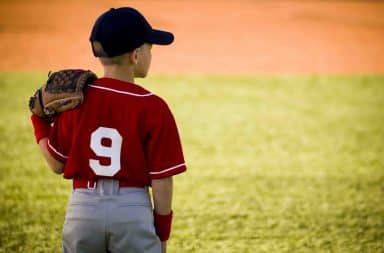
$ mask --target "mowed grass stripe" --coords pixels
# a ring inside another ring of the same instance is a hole
[[[384,186],[384,91],[384,76],[157,76],[137,81],[167,100],[178,122],[189,170],[175,179],[174,207],[175,211],[174,227],[169,247],[171,252],[384,252]],[[45,79],[47,75],[36,73],[0,73],[0,133],[1,137],[0,150],[0,252],[60,252],[61,229],[70,190],[70,183],[51,173],[45,164],[34,141],[27,106],[28,98]]]

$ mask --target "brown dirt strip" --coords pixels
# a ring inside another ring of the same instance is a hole
[[[152,72],[176,74],[185,73],[241,73],[245,74],[268,73],[384,73],[384,2],[376,1],[258,1],[246,0],[232,1],[219,0],[203,1],[165,0],[159,1],[142,0],[129,2],[130,5],[140,10],[149,20],[154,27],[165,28],[175,33],[176,41],[171,47],[154,47]],[[42,71],[76,67],[101,71],[97,61],[91,54],[88,38],[91,26],[99,14],[111,7],[120,7],[128,1],[85,1],[49,1],[37,0],[17,1],[0,1],[0,49],[3,59],[0,63],[0,71],[38,70]]]

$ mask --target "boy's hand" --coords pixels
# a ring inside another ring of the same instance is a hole
[[[86,85],[96,79],[98,78],[92,71],[69,69],[67,70],[62,70],[48,75],[48,79],[45,85],[38,89],[30,99],[29,102],[29,107],[32,113],[42,118],[48,122],[52,122],[54,118],[58,113],[72,109],[82,103],[83,99],[83,90]]]
[[[162,242],[161,243],[161,253],[166,253],[166,241]]]

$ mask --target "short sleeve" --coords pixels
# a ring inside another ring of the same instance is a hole
[[[151,179],[158,179],[172,176],[186,171],[186,165],[184,159],[180,138],[174,117],[168,106],[163,100],[159,100],[151,110],[151,112],[148,116],[148,131],[145,149],[149,172]]]
[[[64,163],[67,161],[71,145],[71,135],[70,137],[71,130],[69,126],[65,121],[69,120],[68,119],[63,112],[55,121],[51,129],[48,141],[48,150],[55,159]]]

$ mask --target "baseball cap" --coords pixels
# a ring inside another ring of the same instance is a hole
[[[101,15],[96,21],[92,29],[90,40],[94,56],[99,57],[114,57],[132,51],[145,43],[164,45],[172,44],[174,37],[172,33],[165,31],[154,29],[151,26],[142,14],[135,9],[130,7],[122,7],[120,8],[112,8]]]

